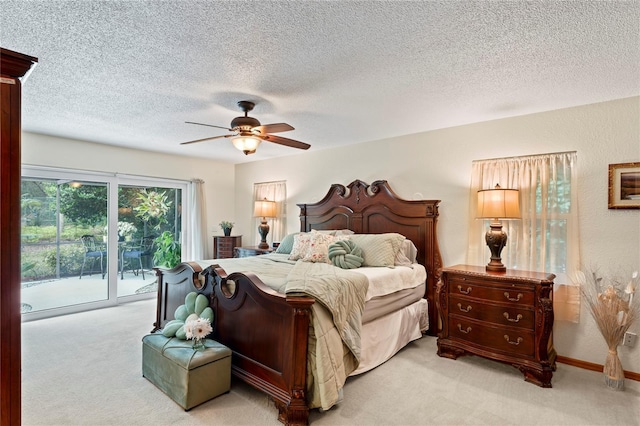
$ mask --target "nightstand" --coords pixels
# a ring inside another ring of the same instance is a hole
[[[235,257],[240,258],[261,255],[271,253],[275,250],[270,248],[262,249],[256,246],[251,246],[249,247],[235,247]]]
[[[214,255],[214,259],[230,258],[234,257],[234,247],[242,245],[242,236],[214,236],[213,239]]]
[[[554,319],[553,308],[553,286],[554,274],[514,270],[503,272],[486,272],[485,267],[465,265],[443,268],[441,279],[436,288],[436,299],[443,326],[437,342],[439,356],[455,359],[460,356],[472,354],[510,364],[517,368],[524,374],[525,380],[542,387],[551,387],[551,379],[555,368],[556,352],[553,346],[552,331]]]

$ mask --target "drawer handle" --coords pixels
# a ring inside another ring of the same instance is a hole
[[[471,292],[472,288],[470,287],[468,287],[466,291],[462,289],[462,286],[460,285],[458,285],[458,289],[460,293],[465,294],[469,294]]]
[[[469,304],[465,310],[459,302],[457,305],[460,311],[465,312],[465,313],[470,311],[472,310],[472,306],[470,305]]]
[[[512,345],[516,345],[516,346],[520,344],[523,340],[523,338],[522,337],[518,337],[516,341],[511,341],[508,335],[505,334],[504,337],[507,342]]]
[[[467,334],[472,330],[471,326],[467,327],[466,330],[462,328],[461,324],[459,322],[458,325],[457,325],[460,332]]]
[[[517,314],[516,318],[509,318],[510,316],[508,312],[504,312],[503,314],[506,319],[511,322],[517,323],[518,322],[523,318],[522,314]]]
[[[516,298],[511,298],[509,293],[508,292],[504,292],[504,296],[505,296],[507,300],[515,302],[519,301],[523,296],[523,294],[522,293],[518,293]]]

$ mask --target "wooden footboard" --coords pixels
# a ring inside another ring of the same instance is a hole
[[[213,265],[203,270],[196,263],[183,263],[170,270],[157,269],[158,283],[158,315],[154,330],[161,328],[167,321],[173,318],[173,312],[184,300],[187,293],[194,291],[207,295],[215,316],[213,338],[233,350],[232,365],[232,374],[272,397],[279,411],[279,418],[284,424],[299,425],[308,424],[309,408],[306,400],[307,346],[312,299],[307,297],[288,297],[272,290],[253,274],[234,273],[229,275],[218,265]]]
[[[307,353],[307,346],[311,307],[314,301],[311,297],[288,297],[269,288],[254,274],[233,273],[229,275],[216,264],[202,271],[209,281],[213,281],[212,307],[217,316],[214,332],[215,339],[229,347],[233,352],[232,370],[235,376],[272,396],[279,410],[279,419],[286,424],[307,424],[309,411],[306,399]]]

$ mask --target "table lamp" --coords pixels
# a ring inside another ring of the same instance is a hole
[[[507,235],[502,229],[502,224],[499,219],[519,219],[521,216],[519,204],[519,191],[514,189],[502,189],[498,183],[495,188],[478,191],[478,205],[477,218],[482,219],[492,219],[490,227],[485,236],[486,242],[491,252],[491,261],[486,265],[486,270],[492,272],[505,272],[506,268],[501,261],[501,252],[507,241]]]
[[[269,226],[266,221],[266,217],[275,217],[276,209],[276,204],[274,201],[270,201],[265,198],[259,201],[255,201],[254,208],[254,217],[262,217],[261,223],[258,229],[261,239],[260,243],[257,248],[264,249],[269,248],[269,244],[265,241],[269,231]]]

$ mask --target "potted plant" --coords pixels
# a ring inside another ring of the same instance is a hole
[[[222,221],[221,221],[219,225],[222,229],[224,233],[225,236],[229,236],[231,235],[231,231],[234,225],[234,223],[229,221],[224,220]]]
[[[181,261],[181,247],[179,242],[175,241],[172,233],[168,231],[164,231],[155,241],[155,251],[153,257],[154,265],[163,267],[172,268],[179,264]]]

